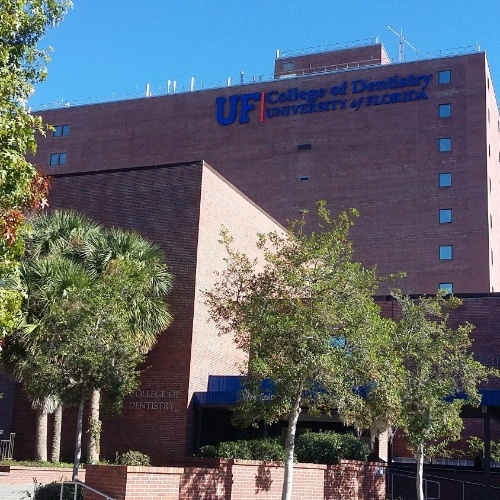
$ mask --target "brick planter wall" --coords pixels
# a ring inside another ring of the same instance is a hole
[[[139,467],[86,465],[86,481],[88,485],[119,500],[267,500],[280,500],[284,469],[282,464],[239,460],[207,460],[205,467],[199,459],[190,466],[185,461],[182,467]],[[294,470],[293,499],[324,500],[344,499],[353,500],[381,500],[385,498],[385,467],[379,464],[350,461],[343,461],[340,465],[332,466],[309,464],[296,464]],[[96,494],[87,492],[84,500],[100,500]]]
[[[36,478],[37,482],[46,484],[54,481],[67,480],[71,480],[72,474],[72,468],[52,468],[12,466],[0,466],[0,485],[22,485],[30,483]],[[86,470],[80,469],[78,476],[81,481],[85,481]]]

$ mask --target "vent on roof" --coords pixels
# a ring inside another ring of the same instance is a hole
[[[311,150],[312,147],[310,143],[306,144],[299,144],[298,147],[298,151],[304,151]]]

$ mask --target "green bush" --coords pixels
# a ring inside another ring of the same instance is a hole
[[[138,451],[130,450],[120,455],[117,451],[116,456],[116,463],[120,465],[133,466],[150,466],[150,458],[149,456]]]
[[[256,460],[267,461],[279,461],[283,462],[285,459],[285,451],[283,446],[279,439],[259,439],[257,440],[249,441],[249,445],[251,450],[252,455],[252,459]]]
[[[33,497],[29,492],[28,497],[34,500],[55,500],[60,498],[61,482],[53,482],[45,484],[39,483],[39,484],[35,481]],[[62,500],[74,500],[74,491],[75,485],[64,484]],[[83,488],[79,485],[76,500],[83,500]]]
[[[242,459],[268,461],[284,461],[285,457],[285,451],[279,440],[275,439],[260,439],[256,440],[243,440],[231,442],[220,442],[217,446],[207,445],[200,449],[200,456],[205,457],[213,457],[231,459]]]
[[[360,460],[364,461],[367,459],[369,452],[368,446],[352,435],[348,434],[324,433],[307,433],[297,437],[295,449],[297,460],[304,463],[337,464],[342,459]]]
[[[226,442],[221,442],[217,447],[217,458],[238,459],[245,459],[249,460],[252,459],[252,455],[251,450],[249,445],[249,441],[241,440],[242,441]]]
[[[218,447],[213,445],[206,445],[200,448],[199,456],[205,458],[211,458],[218,457]]]

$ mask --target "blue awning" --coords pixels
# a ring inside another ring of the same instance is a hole
[[[238,395],[242,389],[245,380],[245,376],[235,376],[209,375],[207,391],[195,392],[193,396],[193,401],[195,405],[224,405],[228,406],[236,404],[238,400]],[[500,389],[480,389],[482,400],[481,404],[485,406],[496,406],[500,407]],[[272,386],[271,381],[264,381],[263,386],[263,391],[272,392]]]
[[[195,392],[193,396],[193,401],[195,405],[233,405],[237,403],[239,394],[243,388],[246,377],[242,376],[223,376],[209,375],[208,388],[207,392]],[[271,380],[266,379],[262,382],[261,387],[262,392],[266,394],[273,394],[273,385]]]

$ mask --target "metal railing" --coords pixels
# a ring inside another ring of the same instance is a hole
[[[99,495],[107,500],[115,500],[114,498],[103,493],[87,485],[84,482],[77,480],[74,481],[62,481],[61,483],[60,496],[60,500],[64,499],[63,498],[63,494],[64,486],[70,484],[75,485],[74,494],[74,500],[76,500],[79,486],[90,491]]]
[[[11,437],[7,440],[0,440],[0,459],[12,459],[13,457],[14,442],[15,438],[15,433],[11,433],[10,436]]]
[[[43,104],[34,104],[29,107],[31,111],[41,111],[61,108],[130,100],[134,99],[156,97],[228,87],[234,87],[264,82],[275,81],[280,78],[275,73],[260,75],[245,74],[242,72],[234,78],[230,77],[224,80],[207,82],[202,80],[195,82],[193,77],[189,83],[177,86],[177,82],[173,81],[165,87],[161,86],[155,87],[145,84],[145,91],[139,91],[123,94],[113,94],[107,97],[97,97],[74,100],[64,100]],[[422,59],[437,59],[457,55],[461,55],[480,51],[479,44],[441,50],[418,52],[412,57],[406,57],[404,61],[391,61],[391,64],[399,64]],[[302,77],[317,73],[332,73],[366,67],[370,63],[380,65],[380,61],[369,60],[371,61],[354,61],[347,63],[341,63],[331,66],[322,66],[305,70],[301,70],[295,74],[284,75],[286,77]],[[284,51],[287,57],[298,50]],[[332,45],[322,46],[324,50],[332,50]],[[302,49],[305,51],[314,49],[313,47],[309,49]],[[284,73],[278,71],[278,75]],[[337,44],[343,46],[346,44]]]
[[[426,500],[441,500],[441,490],[439,481],[430,480],[425,477],[429,477],[425,475],[423,477],[423,482],[424,496]],[[411,473],[406,474],[387,470],[387,473],[390,479],[388,483],[389,488],[388,492],[390,496],[386,497],[394,500],[400,498],[400,496],[394,497],[394,477],[397,476],[414,480],[416,479],[416,474],[412,475]],[[433,484],[436,485],[435,491],[436,489],[437,496],[429,496],[429,490],[433,492],[433,488],[428,486]]]
[[[328,51],[338,50],[376,44],[379,43],[379,36],[359,39],[356,40],[338,43],[326,43],[323,45],[319,45],[305,48],[295,49],[286,49],[288,50],[278,49],[277,58],[285,58]]]
[[[448,486],[455,483],[459,488],[453,488],[453,495],[445,497],[442,500],[446,500],[453,497],[453,500],[475,500],[480,497],[477,495],[485,491],[486,485],[482,483],[467,481],[445,477],[425,474],[423,477],[424,491],[424,496],[426,500],[441,500],[441,491],[441,485],[445,486],[449,481]],[[394,500],[400,498],[400,492],[394,492],[394,480],[395,476],[405,479],[410,479],[415,482],[416,477],[415,473],[394,472],[387,468],[387,475],[388,479],[387,484],[388,489],[387,494],[387,499]],[[494,486],[490,486],[491,490],[494,494],[491,498],[500,498],[500,487]],[[429,494],[437,494],[439,496],[429,496]],[[406,487],[402,487],[406,491],[409,489]],[[445,487],[446,491],[451,488]],[[435,483],[436,488],[432,487]],[[415,487],[413,483],[412,487]]]

